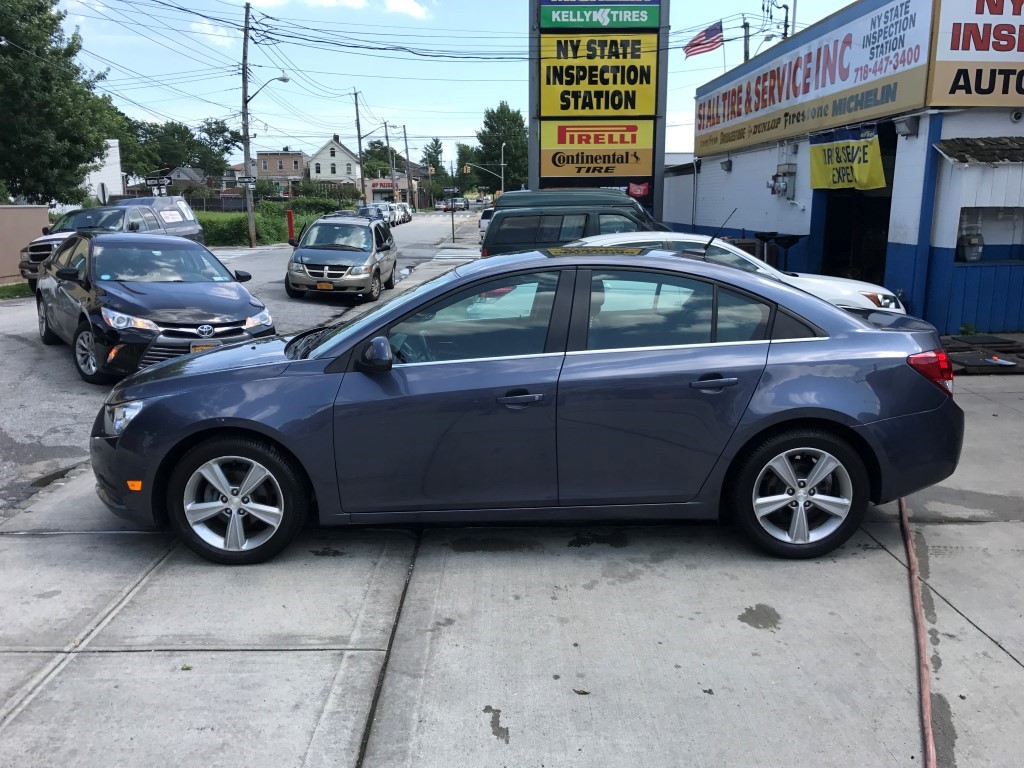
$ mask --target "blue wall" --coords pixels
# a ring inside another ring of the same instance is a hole
[[[1021,331],[1024,327],[1024,263],[984,261],[972,263],[955,262],[955,249],[933,248],[929,275],[928,300],[924,317],[945,334],[959,333],[964,326],[970,326],[974,331],[992,333]]]

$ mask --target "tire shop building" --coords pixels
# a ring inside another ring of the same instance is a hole
[[[927,319],[942,332],[1014,332],[1024,328],[1024,7],[1019,0],[860,0],[697,89],[694,172],[671,175],[666,184],[692,184],[692,210],[666,209],[664,220],[678,228],[752,239],[773,244],[765,250],[779,268],[849,277],[883,284],[903,298],[909,312]]]

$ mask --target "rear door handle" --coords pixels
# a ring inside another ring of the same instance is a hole
[[[707,390],[720,389],[728,386],[732,386],[738,384],[738,378],[721,378],[703,379],[691,382],[689,387],[702,390]]]
[[[524,406],[544,400],[545,395],[541,393],[535,394],[512,394],[497,398],[497,403],[505,405],[515,405]]]

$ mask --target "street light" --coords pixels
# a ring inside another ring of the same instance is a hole
[[[762,40],[755,51],[754,56],[756,57],[759,51],[761,46],[766,42],[773,40],[775,36],[774,34],[767,34]]]
[[[501,193],[504,194],[504,174],[505,170],[504,153],[506,144],[504,141],[501,146]]]
[[[252,95],[248,95],[248,77],[244,66],[243,68],[242,134],[245,171],[243,175],[250,175],[252,168],[250,145],[248,104],[261,90],[274,81],[288,82],[290,78],[283,70],[281,75],[268,81],[258,88]],[[245,184],[245,194],[250,247],[255,247],[256,241],[255,218],[254,219],[252,186]]]

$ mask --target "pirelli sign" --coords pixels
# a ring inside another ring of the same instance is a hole
[[[544,121],[541,128],[541,175],[545,177],[577,178],[586,176],[611,177],[650,176],[653,169],[654,124],[652,120],[634,120],[617,121]]]

